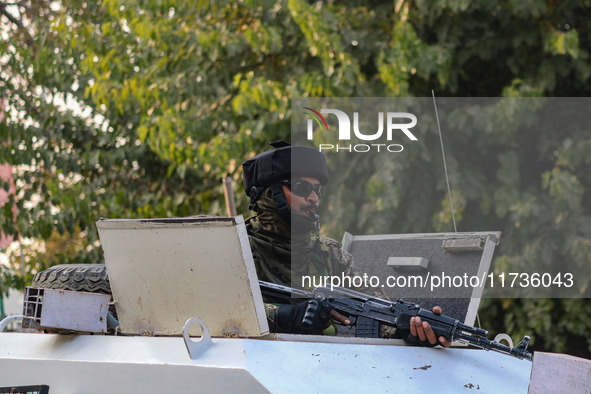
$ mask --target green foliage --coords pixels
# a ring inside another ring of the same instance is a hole
[[[291,98],[314,96],[338,97],[431,96],[486,97],[587,96],[591,90],[590,31],[586,28],[591,12],[588,1],[554,2],[545,0],[476,2],[467,0],[371,1],[201,1],[103,0],[99,2],[23,2],[29,8],[10,6],[0,12],[0,99],[6,100],[6,119],[0,122],[0,160],[14,165],[17,193],[0,212],[2,231],[45,242],[47,253],[29,252],[29,274],[50,264],[70,262],[96,262],[101,256],[94,222],[100,217],[152,217],[225,214],[221,178],[229,175],[234,180],[239,212],[246,212],[248,202],[241,189],[241,161],[267,148],[268,141],[290,138]],[[547,266],[570,258],[589,266],[591,244],[591,178],[589,174],[591,139],[585,129],[567,135],[555,124],[542,132],[528,128],[526,113],[538,109],[508,105],[485,109],[477,105],[442,109],[454,122],[443,132],[459,230],[503,230],[496,261],[499,265],[520,261]],[[331,163],[331,187],[363,193],[356,198],[324,201],[325,231],[338,239],[345,229],[358,234],[382,232],[394,219],[399,232],[451,231],[451,211],[440,161],[438,142],[433,132],[425,149],[407,155],[404,160],[362,164],[355,160]],[[575,352],[589,328],[590,307],[580,300],[486,300],[482,324],[515,334],[531,334],[539,349]],[[61,253],[51,246],[56,238],[73,241]],[[385,176],[367,176],[369,170],[377,167],[385,169]],[[478,136],[465,125],[467,121],[480,122]],[[366,214],[377,207],[382,216],[372,221]],[[24,285],[17,271],[10,284]],[[506,119],[506,123],[486,123],[490,118]],[[16,223],[9,207],[16,203]]]

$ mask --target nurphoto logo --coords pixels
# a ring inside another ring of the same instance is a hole
[[[329,133],[329,126],[323,114],[335,115],[338,125],[338,137],[339,143],[335,144],[318,144],[319,151],[329,151],[368,152],[373,150],[378,152],[385,151],[395,153],[404,151],[403,145],[395,143],[391,143],[394,138],[398,138],[403,135],[412,141],[418,141],[417,137],[409,130],[417,124],[417,119],[415,115],[407,112],[378,112],[377,128],[376,132],[369,132],[360,130],[359,123],[359,112],[353,112],[353,123],[350,118],[344,111],[337,109],[323,109],[317,111],[309,107],[303,107],[306,113],[309,117],[307,120],[307,139],[312,142],[314,133],[314,123]],[[388,143],[343,144],[343,142],[350,142],[352,134],[359,140],[377,142],[384,134],[385,129],[385,139]]]

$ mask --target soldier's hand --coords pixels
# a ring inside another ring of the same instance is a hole
[[[445,337],[441,336],[437,338],[432,328],[427,322],[424,322],[417,316],[410,318],[410,332],[412,336],[417,337],[423,342],[428,341],[431,345],[435,345],[439,342],[442,346],[447,348],[451,346],[451,343]],[[441,307],[437,306],[432,309],[433,313],[440,315],[442,311]]]
[[[350,325],[350,320],[346,317],[336,311],[337,310],[332,309],[330,312],[330,318],[331,320],[343,325]],[[328,326],[332,323],[328,322],[326,328],[330,327]]]
[[[301,302],[295,305],[287,304],[280,306],[277,313],[276,328],[277,332],[299,334],[310,334],[321,335],[324,329],[330,324],[331,312],[332,311],[328,303],[314,299]]]

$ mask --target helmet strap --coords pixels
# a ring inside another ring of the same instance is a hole
[[[284,221],[289,225],[291,225],[291,211],[286,200],[282,187],[279,183],[275,183],[269,186],[272,193],[273,200],[274,200],[280,214]]]
[[[248,194],[250,198],[250,202],[249,209],[258,212],[258,207],[256,203],[256,202],[262,193],[263,188],[259,188],[255,186],[253,186],[250,190]]]

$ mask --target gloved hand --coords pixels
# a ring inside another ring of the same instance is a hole
[[[276,331],[282,333],[305,334],[313,334],[320,335],[329,324],[331,308],[326,301],[319,301],[314,299],[305,301],[295,305],[287,304],[280,306],[277,313]]]

